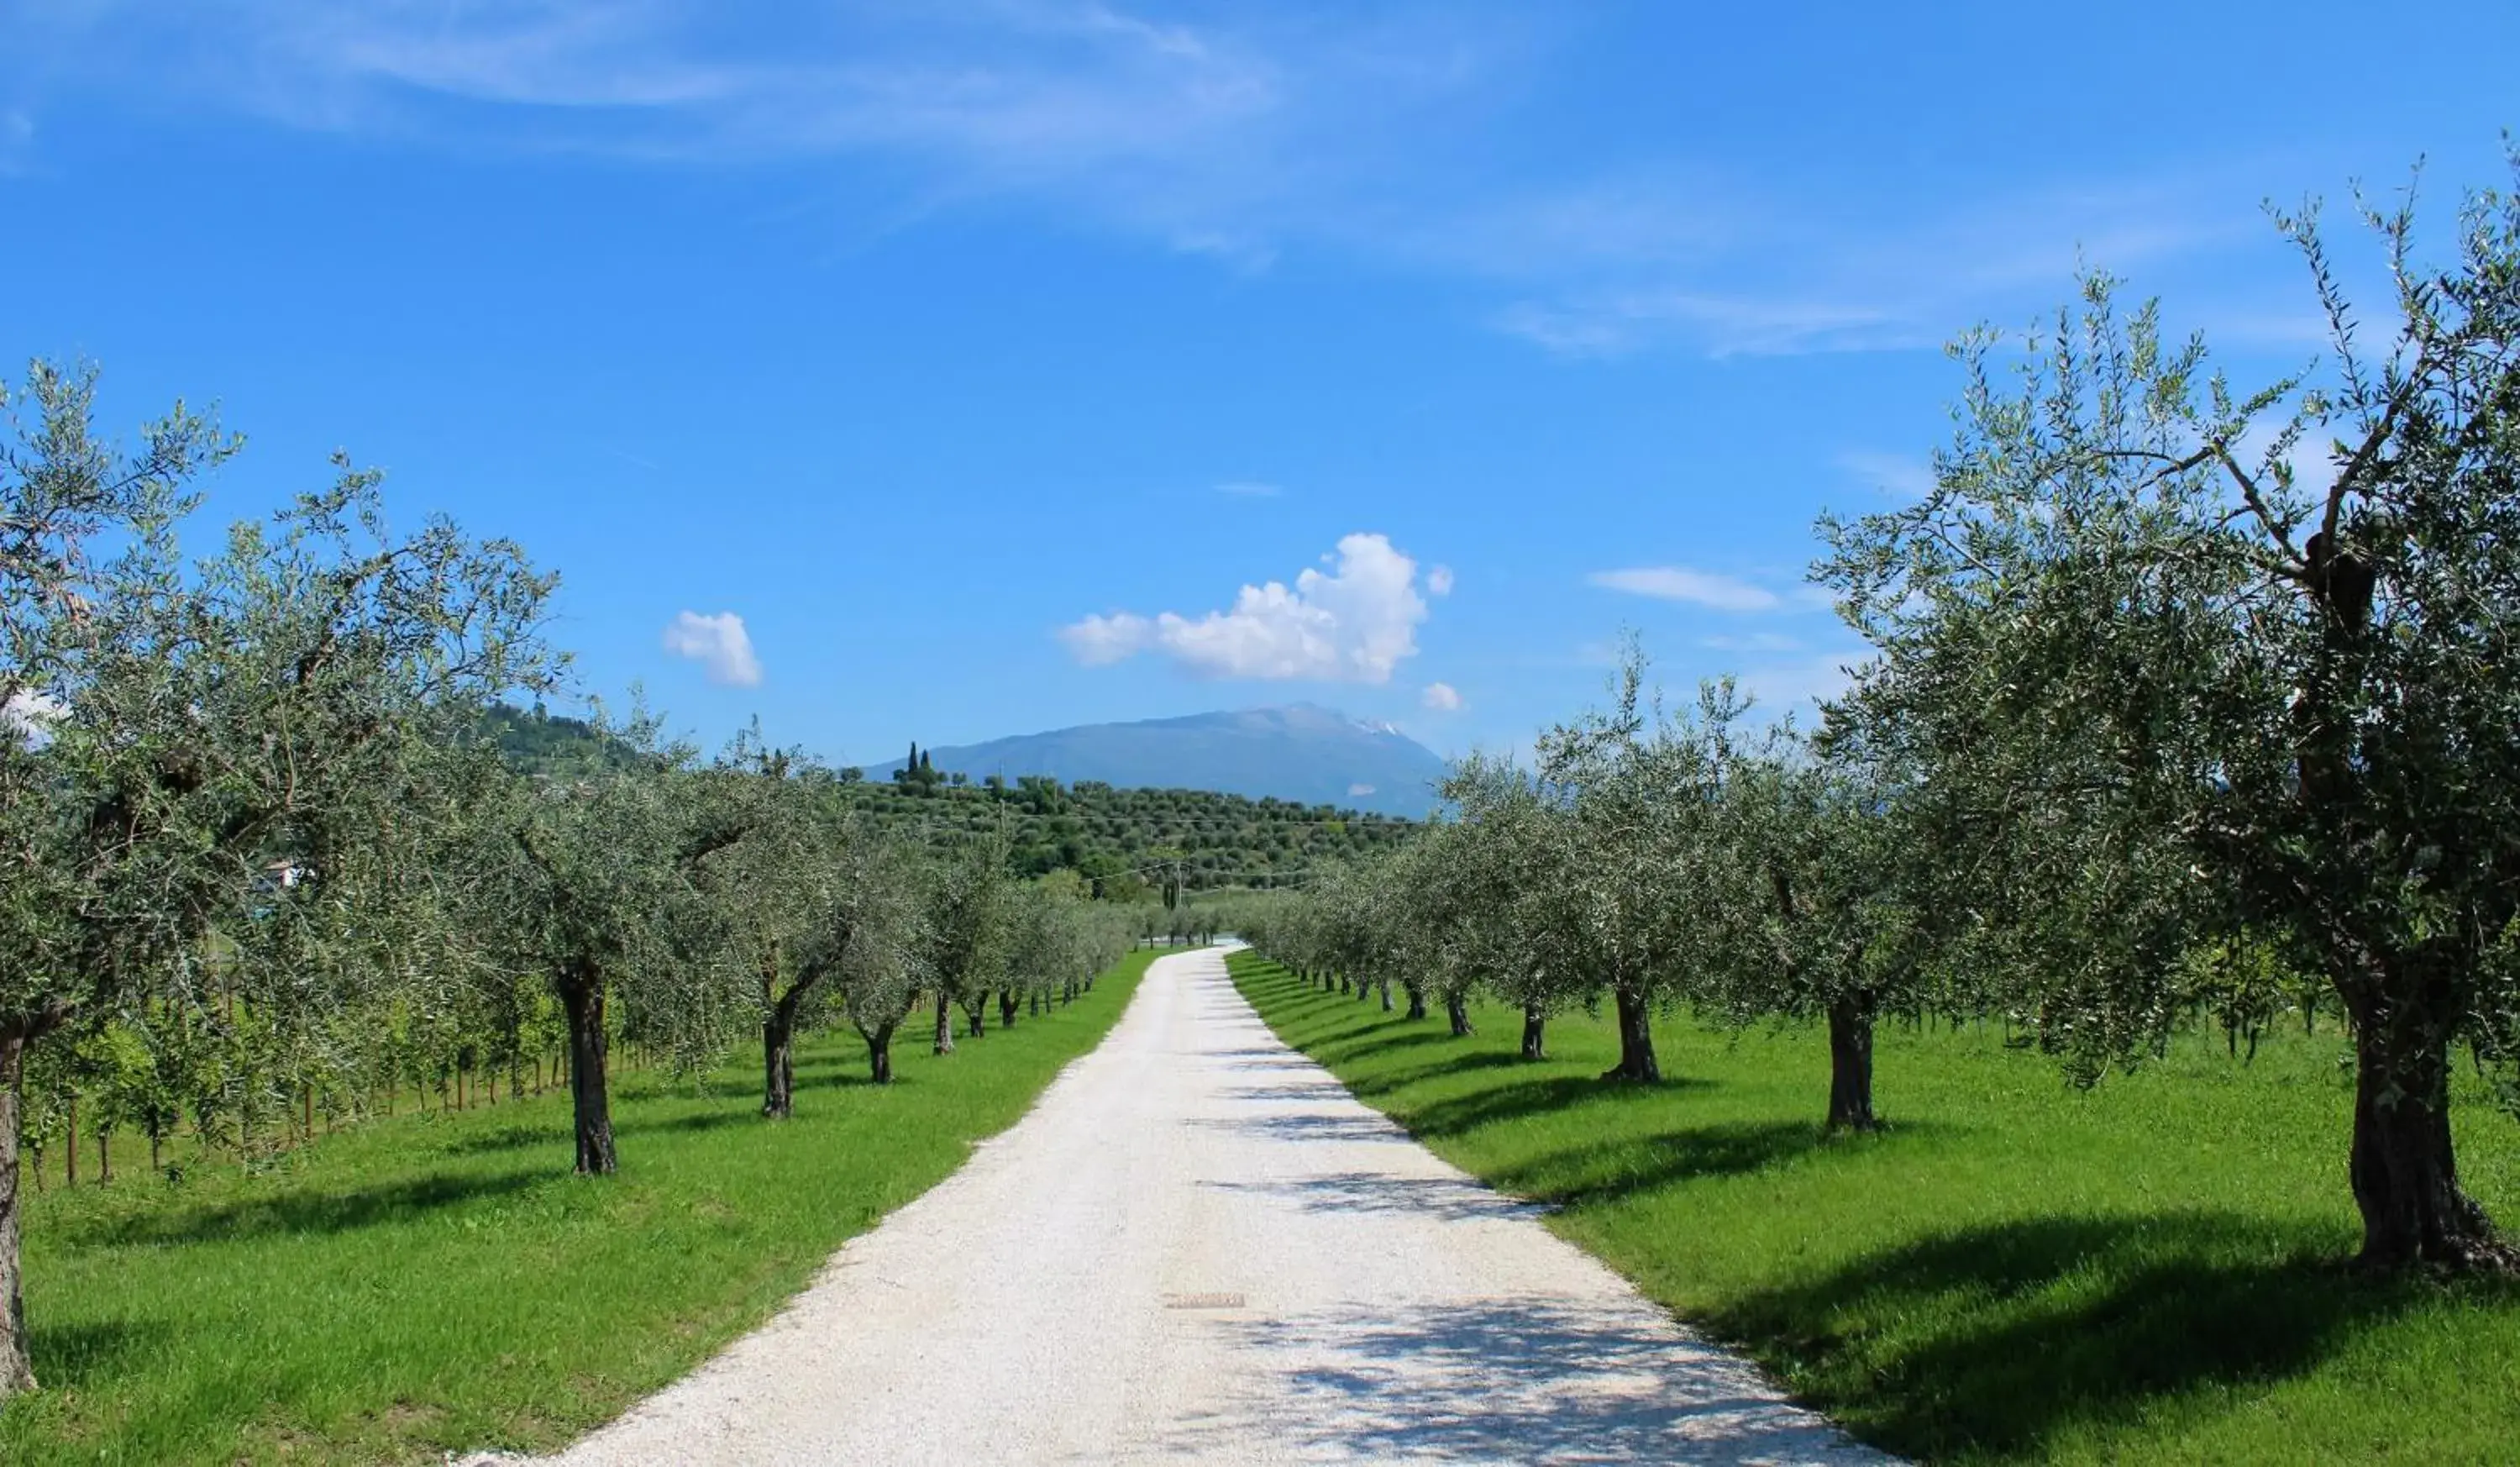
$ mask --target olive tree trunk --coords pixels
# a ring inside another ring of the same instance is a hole
[[[1546,1058],[1545,1045],[1546,1013],[1539,1002],[1529,1002],[1524,1006],[1520,1057],[1523,1061],[1539,1061]]]
[[[21,1099],[20,1081],[25,1041],[23,1025],[0,1026],[0,1400],[35,1387],[23,1315],[19,1214]]]
[[[871,1028],[860,1024],[859,1031],[867,1045],[872,1081],[878,1084],[889,1084],[893,1077],[890,1045],[896,1026],[889,1022]]]
[[[935,1017],[933,1054],[940,1056],[954,1053],[953,999],[949,990],[941,986],[935,991]]]
[[[1010,988],[1001,988],[997,994],[1001,1031],[1011,1029],[1014,1026],[1019,1011],[1020,1000],[1016,990]]]
[[[1831,1063],[1831,1087],[1825,1126],[1830,1131],[1847,1130],[1868,1131],[1879,1128],[1872,1107],[1873,1013],[1868,994],[1849,994],[1838,997],[1827,1010]]]
[[[765,1096],[763,1110],[764,1117],[783,1120],[791,1116],[794,1081],[792,1059],[793,1005],[782,1002],[766,1014],[763,1022]]]
[[[1602,1079],[1656,1084],[1662,1078],[1651,1036],[1649,1003],[1641,986],[1623,981],[1613,986],[1621,1050],[1618,1065],[1601,1076]]]
[[[1465,1037],[1474,1034],[1474,1030],[1469,1017],[1464,997],[1457,994],[1446,997],[1446,1005],[1451,1036]]]
[[[1414,981],[1403,983],[1408,1001],[1405,1019],[1412,1021],[1424,1020],[1428,1015],[1424,992],[1421,985]],[[1389,1002],[1386,996],[1386,1009]]]
[[[618,1168],[609,1114],[607,1068],[606,986],[601,972],[590,965],[579,965],[566,972],[559,986],[569,1033],[569,1079],[573,1104],[576,1150],[575,1170],[581,1174],[610,1174]]]
[[[2447,1038],[2452,1017],[2401,1014],[2393,1024],[2364,986],[2346,998],[2355,1023],[2357,1084],[2349,1175],[2365,1233],[2359,1261],[2368,1267],[2394,1269],[2420,1262],[2461,1268],[2520,1266],[2520,1252],[2498,1238],[2487,1213],[2459,1187],[2450,1122],[2450,1061]]]

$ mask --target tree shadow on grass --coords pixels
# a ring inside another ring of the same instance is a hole
[[[657,1120],[614,1120],[615,1137],[707,1131],[763,1121],[757,1100],[719,1091],[709,1099],[725,1102],[726,1107]],[[538,1123],[513,1123],[451,1140],[437,1149],[449,1156],[477,1155],[549,1146],[567,1148],[574,1135],[567,1115]],[[807,1079],[799,1077],[798,1090],[851,1087],[870,1082],[862,1076]]]
[[[1947,1232],[1793,1286],[1750,1295],[1711,1314],[1708,1325],[1794,1372],[1800,1389],[1890,1448],[1932,1459],[1961,1453],[2041,1457],[2066,1430],[2131,1423],[2155,1402],[2210,1387],[2247,1387],[2304,1375],[2362,1333],[2444,1289],[2433,1282],[2364,1278],[2342,1266],[2333,1236],[2231,1214],[2024,1218]],[[2520,1309],[2520,1288],[2506,1282],[2455,1285],[2481,1307]]]
[[[711,1131],[741,1125],[758,1125],[765,1123],[758,1100],[747,1098],[744,1102],[729,1104],[726,1108],[696,1112],[664,1119],[614,1123],[615,1135],[660,1135]]]
[[[110,1320],[72,1324],[45,1323],[39,1309],[28,1330],[30,1355],[41,1385],[48,1390],[73,1389],[133,1374],[132,1362],[140,1359],[164,1340],[167,1330],[158,1323],[126,1320]]]
[[[1603,1203],[1697,1178],[1745,1175],[1778,1166],[1822,1149],[1825,1140],[1818,1124],[1787,1122],[1723,1123],[1647,1135],[1612,1138],[1580,1148],[1551,1152],[1498,1171],[1495,1184],[1514,1194],[1564,1205]],[[1866,1147],[1888,1144],[1901,1132],[1854,1140],[1850,1144]]]
[[[337,1233],[414,1220],[440,1209],[521,1192],[565,1175],[547,1168],[483,1175],[433,1174],[344,1191],[298,1190],[212,1205],[171,1209],[98,1222],[70,1233],[69,1242],[85,1246],[159,1245],[219,1242],[273,1235]]]
[[[1482,1090],[1410,1110],[1400,1118],[1413,1133],[1422,1136],[1458,1135],[1484,1125],[1579,1108],[1616,1108],[1660,1104],[1675,1094],[1712,1087],[1712,1081],[1688,1077],[1669,1078],[1652,1086],[1606,1081],[1596,1077],[1558,1075]]]
[[[1534,1068],[1547,1062],[1524,1061],[1514,1052],[1492,1049],[1479,1049],[1424,1064],[1358,1078],[1351,1087],[1359,1096],[1389,1094],[1422,1082],[1450,1076],[1491,1071]]]
[[[853,1065],[838,1067],[832,1075],[808,1076],[800,1072],[796,1083],[796,1089],[850,1089],[870,1087],[875,1084],[868,1062],[861,1058]]]
[[[564,1118],[558,1125],[547,1120],[536,1123],[515,1123],[450,1139],[435,1148],[442,1154],[452,1156],[477,1155],[569,1142],[572,1134]]]
[[[1302,1046],[1325,1065],[1334,1065],[1370,1055],[1386,1055],[1398,1050],[1433,1045],[1451,1045],[1464,1042],[1440,1026],[1441,1020],[1416,1021],[1435,1026],[1425,1030],[1391,1032],[1382,1026],[1372,1031],[1335,1040]],[[1395,1018],[1388,1023],[1393,1029],[1405,1022]]]

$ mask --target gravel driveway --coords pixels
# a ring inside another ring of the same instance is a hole
[[[908,1463],[1466,1461],[1653,1463],[1885,1462],[1785,1402],[1750,1366],[1696,1340],[1607,1269],[1540,1225],[1533,1208],[1504,1199],[1434,1157],[1271,1033],[1230,985],[1218,951],[1159,958],[1107,1041],[1065,1071],[1031,1113],[948,1180],[843,1248],[815,1283],[764,1327],[554,1460],[566,1464]]]

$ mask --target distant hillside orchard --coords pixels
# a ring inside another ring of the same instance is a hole
[[[878,782],[853,767],[834,771],[834,795],[889,832],[933,842],[1004,833],[1013,873],[1029,878],[1073,869],[1102,897],[1125,900],[1158,894],[1169,877],[1185,892],[1298,887],[1325,864],[1391,849],[1417,827],[1414,821],[1347,808],[1192,790],[1117,788],[1095,780],[1068,786],[1038,776],[974,781],[935,772],[922,761]],[[492,711],[501,749],[520,767],[532,770],[599,766],[608,756],[593,727],[582,719],[503,706]]]

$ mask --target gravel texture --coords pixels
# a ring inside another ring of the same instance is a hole
[[[1540,1225],[1537,1208],[1503,1198],[1436,1158],[1271,1033],[1230,985],[1217,950],[1160,958],[1106,1042],[1066,1070],[1032,1112],[952,1177],[850,1244],[769,1324],[556,1458],[560,1464],[913,1463],[1463,1461],[1642,1463],[1886,1462],[1780,1397],[1749,1364],[1702,1343],[1606,1268]]]

